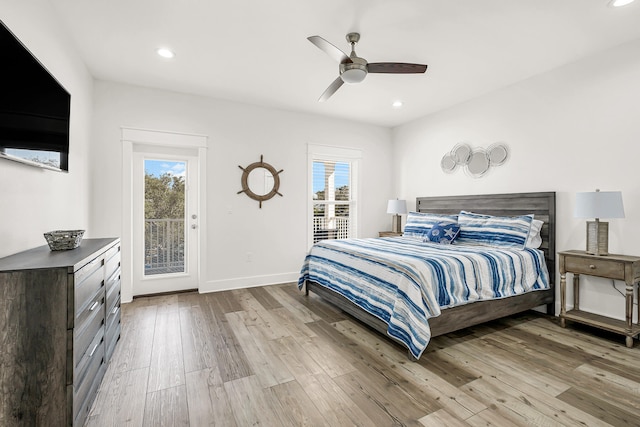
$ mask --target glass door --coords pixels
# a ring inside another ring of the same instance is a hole
[[[146,152],[134,154],[134,283],[134,295],[143,295],[193,289],[198,289],[198,247],[197,158],[187,155],[171,155],[155,152]]]
[[[185,184],[187,163],[185,161],[145,159],[144,164],[144,267],[144,277],[151,276],[186,272],[186,244],[188,237],[185,232],[185,217],[186,199]]]

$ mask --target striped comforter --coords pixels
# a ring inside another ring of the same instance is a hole
[[[320,284],[342,295],[371,314],[384,321],[388,326],[388,334],[404,343],[415,357],[419,358],[429,342],[431,335],[427,319],[441,315],[441,309],[481,300],[497,299],[527,292],[549,288],[549,278],[542,251],[535,249],[522,250],[476,246],[433,244],[406,237],[390,238],[326,240],[314,245],[305,260],[298,283],[300,290],[307,280]]]

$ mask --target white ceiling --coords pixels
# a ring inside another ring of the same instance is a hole
[[[609,48],[640,37],[640,1],[615,9],[607,6],[608,0],[281,0],[108,0],[51,0],[95,78],[219,98],[281,109],[319,114],[388,126],[396,126]],[[338,74],[338,64],[305,39],[318,34],[348,53],[350,48],[344,36],[352,30],[362,33],[356,52],[371,62],[408,62],[428,64],[427,73],[418,75],[369,74],[361,84],[345,85],[327,102],[318,104],[317,99]],[[168,46],[177,53],[173,60],[162,59],[154,53],[158,46]],[[394,110],[390,104],[398,98],[404,102],[404,108]]]

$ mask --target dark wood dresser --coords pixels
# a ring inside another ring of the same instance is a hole
[[[106,366],[120,335],[120,240],[116,238],[84,239],[78,248],[65,251],[51,251],[46,245],[0,259],[0,426],[82,426],[104,375]]]

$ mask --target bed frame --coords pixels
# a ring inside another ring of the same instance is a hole
[[[429,319],[432,337],[445,334],[475,325],[521,312],[544,305],[548,314],[555,315],[555,226],[556,222],[555,209],[555,192],[537,192],[535,193],[524,193],[454,196],[420,197],[416,199],[417,211],[444,214],[456,214],[463,210],[492,215],[509,216],[528,214],[535,214],[535,218],[545,221],[541,233],[543,242],[540,249],[544,251],[550,279],[550,290],[537,291],[492,301],[480,301],[457,307],[443,309],[440,316]],[[347,313],[383,334],[387,336],[387,325],[381,320],[365,311],[339,294],[314,282],[308,281],[306,285],[306,294],[312,291]]]

